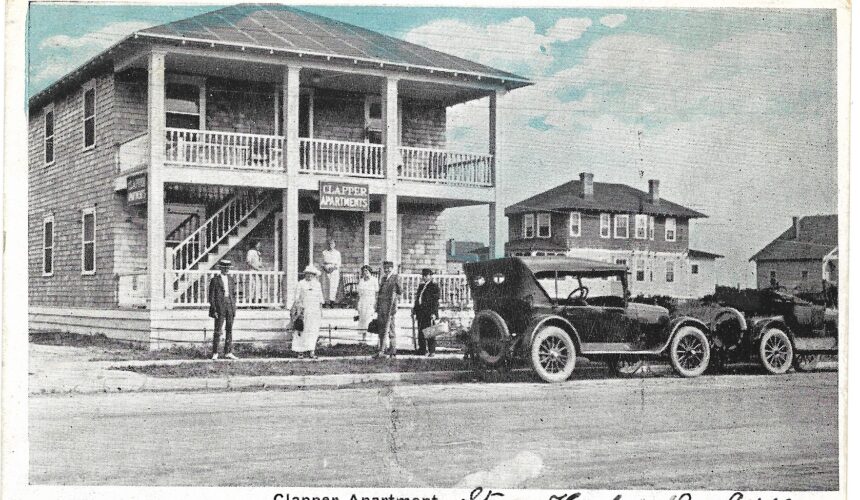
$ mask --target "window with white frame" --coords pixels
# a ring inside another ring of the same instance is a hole
[[[643,282],[645,281],[645,271],[646,273],[645,264],[645,259],[636,259],[636,281]]]
[[[534,214],[523,214],[523,238],[535,238],[535,219]]]
[[[578,212],[571,212],[569,215],[569,235],[572,237],[577,237],[581,236],[581,214]]]
[[[54,215],[48,215],[43,220],[43,276],[51,276],[53,273],[54,225]]]
[[[635,214],[635,230],[634,237],[637,239],[647,239],[648,221],[648,216],[644,214]]]
[[[614,238],[621,238],[625,239],[629,237],[629,214],[616,214],[614,217],[615,222],[614,225]]]
[[[540,238],[551,238],[551,214],[547,213],[538,213],[537,216],[537,236]]]
[[[676,218],[665,218],[665,241],[676,241],[677,234],[676,231]]]
[[[606,213],[600,213],[600,238],[611,238],[611,223],[610,214]]]
[[[649,216],[648,219],[648,228],[649,240],[654,240],[655,236],[655,220],[654,216]]]
[[[95,128],[96,98],[94,86],[91,84],[84,89],[83,104],[83,111],[84,147],[85,149],[93,147],[95,143]]]
[[[44,152],[45,164],[50,166],[54,161],[54,111],[53,106],[46,109],[44,117]]]
[[[83,209],[82,216],[82,274],[94,274],[96,269],[95,250],[96,222],[96,214],[94,208]]]
[[[674,263],[671,261],[667,261],[666,264],[666,282],[669,283],[674,282],[674,276],[675,278],[674,269]]]

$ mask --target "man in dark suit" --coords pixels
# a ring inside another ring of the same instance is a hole
[[[232,263],[228,260],[222,260],[218,263],[222,274],[213,277],[209,284],[208,299],[210,304],[209,316],[214,318],[214,325],[212,359],[218,360],[218,348],[221,331],[225,326],[226,332],[224,346],[224,357],[235,361],[236,357],[232,352],[232,330],[236,308],[236,296],[237,288],[235,280],[229,273]]]
[[[430,326],[438,319],[438,315],[440,292],[438,285],[432,279],[432,270],[426,268],[422,270],[422,283],[419,284],[412,313],[417,322],[418,332],[418,354],[422,355],[426,354],[431,357],[435,354],[436,341],[435,337],[426,339],[422,330]]]
[[[383,264],[383,274],[380,278],[380,282],[379,289],[377,293],[377,301],[376,305],[377,319],[379,326],[379,352],[373,357],[380,357],[385,355],[385,339],[388,338],[389,350],[388,354],[390,358],[396,357],[396,339],[395,316],[397,310],[399,297],[401,293],[399,278],[394,272],[394,263],[386,260]]]

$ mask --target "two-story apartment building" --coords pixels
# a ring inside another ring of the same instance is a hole
[[[633,294],[674,296],[680,298],[700,297],[714,292],[716,284],[716,260],[721,255],[689,249],[689,221],[704,214],[661,198],[658,180],[649,180],[649,193],[625,185],[594,182],[592,173],[582,173],[579,180],[571,181],[507,207],[505,211],[509,224],[509,240],[505,246],[505,254],[514,256],[563,255],[594,259],[627,265],[630,270],[630,289]]]
[[[29,100],[29,308],[32,327],[103,333],[143,341],[206,336],[206,288],[220,258],[231,258],[237,265],[241,312],[236,334],[259,338],[282,336],[300,269],[319,258],[327,239],[333,239],[342,253],[347,286],[363,263],[378,267],[383,259],[396,261],[408,293],[417,286],[419,268],[446,269],[445,235],[438,218],[448,207],[487,205],[490,247],[495,247],[497,94],[531,84],[522,77],[283,5],[238,5],[135,32],[37,94]],[[446,110],[450,106],[486,97],[489,140],[485,151],[456,152],[446,149]],[[252,241],[260,241],[265,271],[246,270],[243,256]],[[461,277],[441,278],[444,299],[458,300],[467,290]],[[248,286],[264,283],[264,301],[251,304]]]

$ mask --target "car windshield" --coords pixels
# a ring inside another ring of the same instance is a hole
[[[536,274],[536,279],[552,300],[564,302],[576,290],[581,287],[588,288],[587,299],[588,304],[599,303],[616,303],[624,300],[624,289],[623,282],[615,275],[592,276],[558,272],[556,280],[556,272],[547,271]],[[583,292],[577,292],[577,297]]]

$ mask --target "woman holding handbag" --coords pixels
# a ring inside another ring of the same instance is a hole
[[[378,280],[372,275],[370,266],[364,265],[361,269],[361,276],[358,282],[357,288],[359,297],[357,307],[358,314],[357,319],[359,325],[359,329],[362,330],[362,340],[366,342],[366,337],[369,325],[376,313],[376,297],[379,287]],[[375,344],[376,339],[373,339]]]
[[[294,331],[292,345],[292,350],[297,353],[300,359],[306,356],[316,359],[315,350],[320,329],[323,298],[321,287],[317,278],[321,272],[312,265],[308,265],[304,271],[304,279],[298,283],[291,314],[293,319]],[[294,327],[301,326],[301,332]]]

